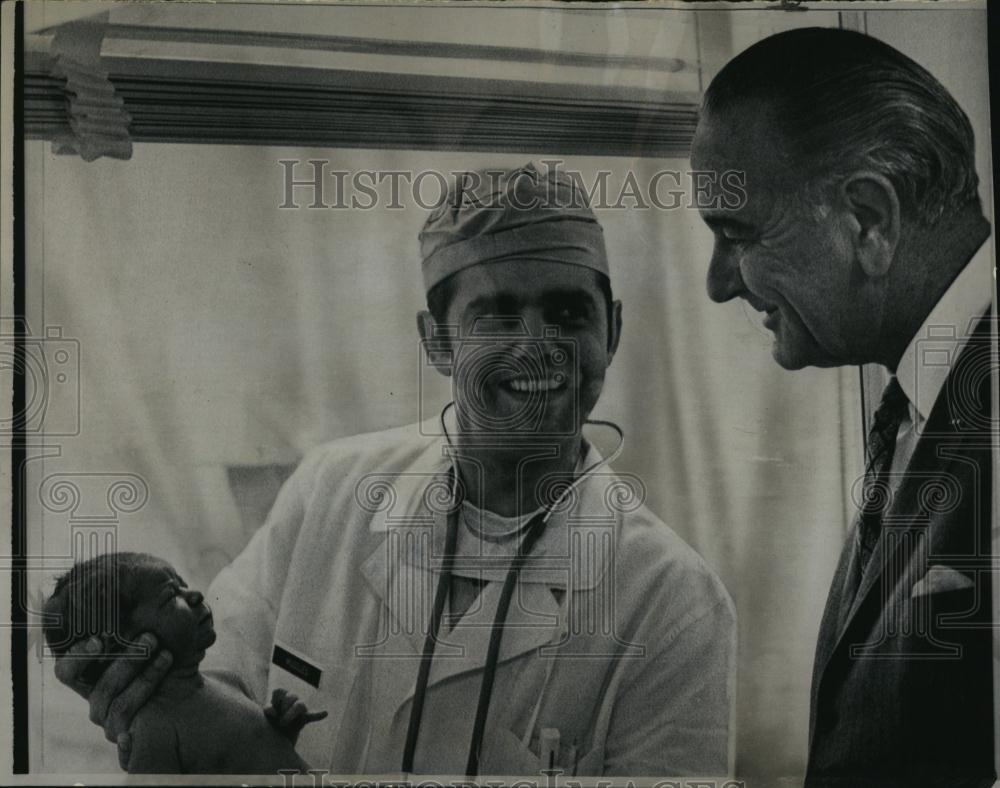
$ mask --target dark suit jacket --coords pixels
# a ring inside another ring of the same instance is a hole
[[[884,514],[882,536],[859,585],[855,579],[853,530],[835,574],[819,634],[812,682],[809,755],[806,786],[932,786],[991,785],[994,778],[991,584],[990,559],[992,448],[999,427],[991,414],[990,373],[997,368],[990,346],[993,318],[984,317],[959,355],[929,417],[907,469]]]

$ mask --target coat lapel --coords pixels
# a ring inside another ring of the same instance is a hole
[[[498,665],[538,650],[554,640],[559,629],[559,606],[548,584],[520,582],[516,588],[503,627]],[[503,583],[494,580],[485,586],[475,610],[461,619],[452,631],[439,637],[438,650],[445,644],[458,655],[453,658],[439,658],[437,649],[430,673],[430,687],[467,672],[481,672],[484,666]]]
[[[396,536],[390,532],[383,544],[362,566],[362,573],[372,590],[383,601],[384,621],[378,643],[357,656],[362,659],[389,659],[393,664],[392,671],[380,671],[380,696],[392,699],[392,712],[396,711],[412,697],[420,658],[429,628],[439,573],[428,568],[430,535],[393,544]],[[452,630],[441,627],[436,642],[428,683],[429,688],[462,674],[483,671],[503,582],[494,580],[485,585],[480,597]],[[503,631],[499,660],[501,664],[534,651],[556,640],[560,627],[560,608],[548,582],[530,582],[531,573],[525,570],[511,601]],[[445,615],[449,612],[446,602]]]
[[[415,474],[412,486],[399,486],[399,479],[393,481],[397,494],[393,512],[373,515],[371,530],[386,533],[381,543],[359,568],[370,589],[382,601],[384,622],[377,643],[358,653],[359,659],[385,659],[393,670],[379,670],[380,696],[390,700],[395,714],[413,695],[419,661],[430,624],[442,559],[448,516],[442,511],[430,512],[425,487],[443,480]],[[615,528],[606,503],[606,488],[617,480],[609,474],[595,476],[582,483],[574,504],[566,511],[554,515],[531,555],[531,563],[522,570],[504,624],[499,659],[500,665],[559,641],[565,617],[556,595],[593,588],[605,578],[612,553],[606,545]],[[483,670],[509,560],[487,562],[491,567],[474,572],[455,570],[460,574],[488,579],[479,598],[452,630],[442,627],[438,634],[427,687]],[[435,473],[446,475],[447,465],[435,460]],[[587,460],[595,459],[597,451],[591,448]]]
[[[856,534],[856,519],[855,528],[851,529],[847,543],[842,551],[831,585],[821,622],[817,641],[811,694],[814,708],[819,679],[835,648],[848,618],[847,614],[852,604],[853,596],[851,592],[854,586],[850,579],[857,570],[855,566],[856,552],[853,547]]]
[[[855,552],[853,548],[857,519],[840,561],[821,626],[814,671],[813,694],[814,703],[820,680],[834,652],[838,650],[868,597],[882,588],[883,583],[896,584],[904,573],[921,577],[926,567],[909,565],[916,559],[925,562],[935,540],[935,523],[947,522],[947,518],[928,518],[925,497],[932,486],[951,476],[956,462],[955,451],[961,439],[957,431],[963,419],[955,412],[969,409],[969,392],[962,389],[962,379],[969,376],[969,368],[982,363],[980,341],[985,336],[988,341],[991,319],[988,314],[974,327],[973,336],[961,351],[934,406],[901,481],[883,518],[883,535],[878,541],[853,599],[845,583],[854,571]],[[991,405],[989,394],[980,392],[979,405],[985,412],[979,416],[988,418]],[[834,611],[843,611],[846,604],[847,614],[835,618]],[[965,412],[964,418],[967,422],[971,415]]]

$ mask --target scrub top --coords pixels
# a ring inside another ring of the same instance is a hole
[[[480,761],[481,776],[536,775],[551,764],[567,774],[651,776],[725,775],[730,772],[735,670],[735,613],[725,587],[699,556],[643,505],[644,487],[639,478],[603,468],[586,477],[553,515],[522,570],[506,619]],[[330,716],[303,729],[296,750],[311,766],[342,775],[399,774],[418,668],[429,625],[451,503],[448,447],[424,425],[417,425],[330,442],[311,452],[284,486],[269,517],[240,556],[220,573],[208,591],[218,638],[202,666],[236,673],[262,705],[279,686],[296,693],[311,710],[327,710]],[[463,775],[489,640],[503,581],[516,540],[486,537],[462,515],[455,574],[478,581],[482,589],[458,621],[441,627],[431,668],[414,764],[416,774]],[[596,449],[587,445],[584,468],[599,459]]]

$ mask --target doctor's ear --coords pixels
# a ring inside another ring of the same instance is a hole
[[[621,336],[622,326],[622,304],[620,300],[616,300],[612,302],[612,308],[610,313],[611,323],[608,327],[608,340],[607,365],[610,365],[617,351]]]
[[[841,194],[846,204],[851,239],[859,265],[870,278],[879,278],[886,274],[895,256],[900,236],[900,203],[895,187],[884,175],[870,171],[852,173],[841,185]]]
[[[450,335],[438,325],[431,313],[427,310],[421,310],[417,315],[417,327],[421,340],[421,344],[428,363],[434,367],[443,375],[449,378],[452,374],[453,350]]]

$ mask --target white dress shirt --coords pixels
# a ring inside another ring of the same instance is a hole
[[[895,374],[909,402],[908,413],[900,424],[891,469],[893,481],[906,469],[920,435],[956,359],[959,355],[976,324],[991,304],[994,287],[994,278],[991,245],[988,241],[977,252],[952,283],[927,317],[902,355]]]

